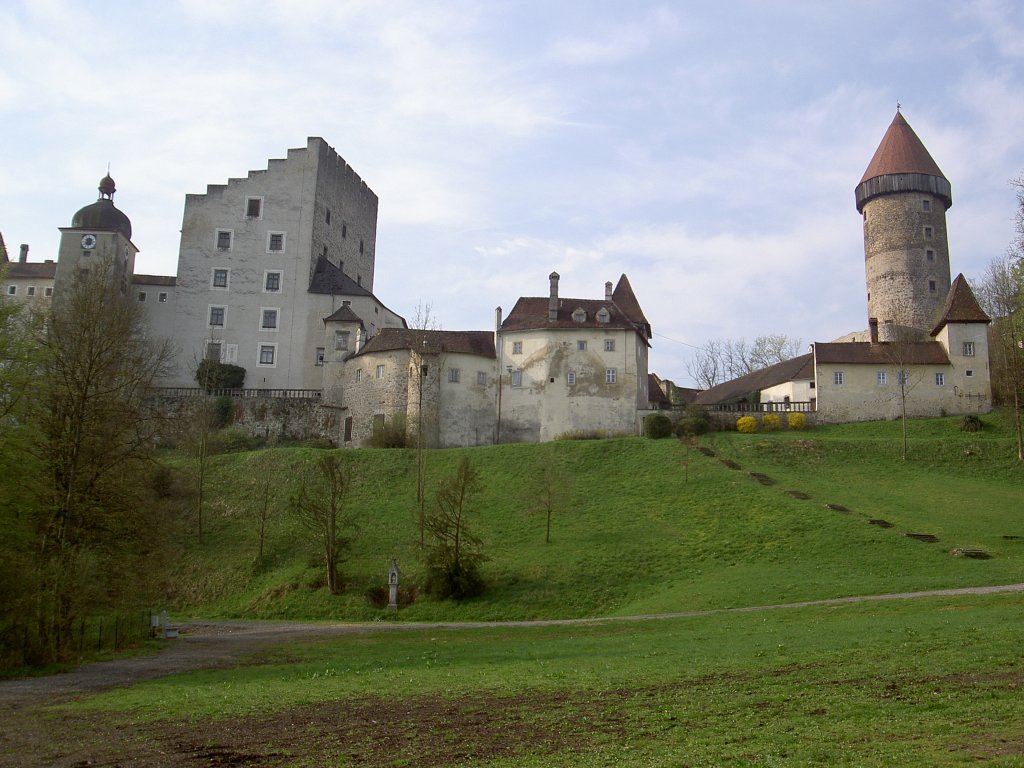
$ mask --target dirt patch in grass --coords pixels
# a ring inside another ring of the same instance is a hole
[[[775,485],[775,481],[770,477],[762,473],[756,472],[751,472],[750,475],[752,478],[762,485],[767,486]]]

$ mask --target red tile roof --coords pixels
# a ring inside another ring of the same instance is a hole
[[[949,359],[946,352],[940,343],[935,341],[909,342],[898,350],[893,343],[885,342],[878,343],[862,342],[830,343],[815,343],[814,347],[816,363],[881,365],[890,366],[900,362],[907,365],[949,365]],[[902,357],[901,362],[896,356]]]
[[[712,387],[698,394],[693,402],[699,405],[713,405],[747,398],[763,390],[789,381],[813,379],[812,355],[808,353],[790,359]]]
[[[961,272],[954,280],[949,291],[945,305],[939,316],[938,323],[931,333],[934,338],[946,324],[951,322],[966,323],[990,323],[991,319],[980,306],[967,281]]]
[[[881,175],[908,173],[917,173],[945,178],[938,166],[914,131],[903,117],[898,111],[874,154],[862,178],[860,183]]]
[[[5,276],[9,278],[23,278],[54,279],[57,265],[54,261],[47,261],[42,263],[36,262],[16,262],[12,261],[7,263]]]
[[[384,328],[368,341],[356,355],[361,355],[366,353],[410,349],[414,348],[422,350],[428,354],[451,353],[471,354],[494,359],[496,355],[493,331],[446,331],[399,328]]]

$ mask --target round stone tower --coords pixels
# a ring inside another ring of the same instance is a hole
[[[908,326],[928,334],[944,304],[951,285],[945,211],[952,205],[951,186],[921,141],[898,110],[856,189],[856,207],[863,217],[868,316],[878,320],[883,341],[891,337],[894,326]]]

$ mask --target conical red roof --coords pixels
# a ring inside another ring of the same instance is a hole
[[[921,141],[898,110],[896,115],[875,152],[862,178],[861,183],[878,176],[894,174],[911,173],[923,174],[945,178],[942,172]]]
[[[939,316],[939,322],[930,334],[935,337],[946,324],[955,322],[960,323],[988,323],[992,321],[981,307],[967,281],[961,272],[954,280],[949,291],[945,305]]]

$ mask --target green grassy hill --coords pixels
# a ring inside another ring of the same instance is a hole
[[[982,433],[962,434],[957,418],[912,423],[909,461],[899,459],[899,422],[824,427],[805,432],[746,435],[719,433],[702,437],[700,446],[715,453],[709,457],[674,440],[621,439],[428,451],[428,491],[466,455],[478,466],[486,488],[473,502],[473,530],[485,541],[488,590],[483,597],[460,604],[420,599],[398,615],[408,621],[510,619],[640,614],[769,604],[841,596],[1024,581],[1024,470],[1015,463],[1011,434],[995,417],[987,417]],[[169,581],[179,614],[232,617],[355,620],[392,618],[366,601],[365,590],[384,585],[391,557],[398,557],[405,585],[423,580],[415,506],[416,454],[411,450],[359,450],[346,452],[358,481],[348,503],[358,510],[361,530],[352,553],[341,567],[347,593],[335,597],[323,587],[323,568],[317,542],[285,513],[286,499],[318,452],[307,448],[280,448],[217,456],[212,461],[203,542],[193,544]],[[544,542],[545,515],[531,512],[538,480],[548,471],[557,474],[563,497],[554,517],[550,544]],[[273,493],[263,559],[257,561],[257,520],[266,478]],[[983,549],[992,559],[979,560],[950,556],[953,548]],[[939,542],[927,543],[904,536],[908,532],[933,534]]]

